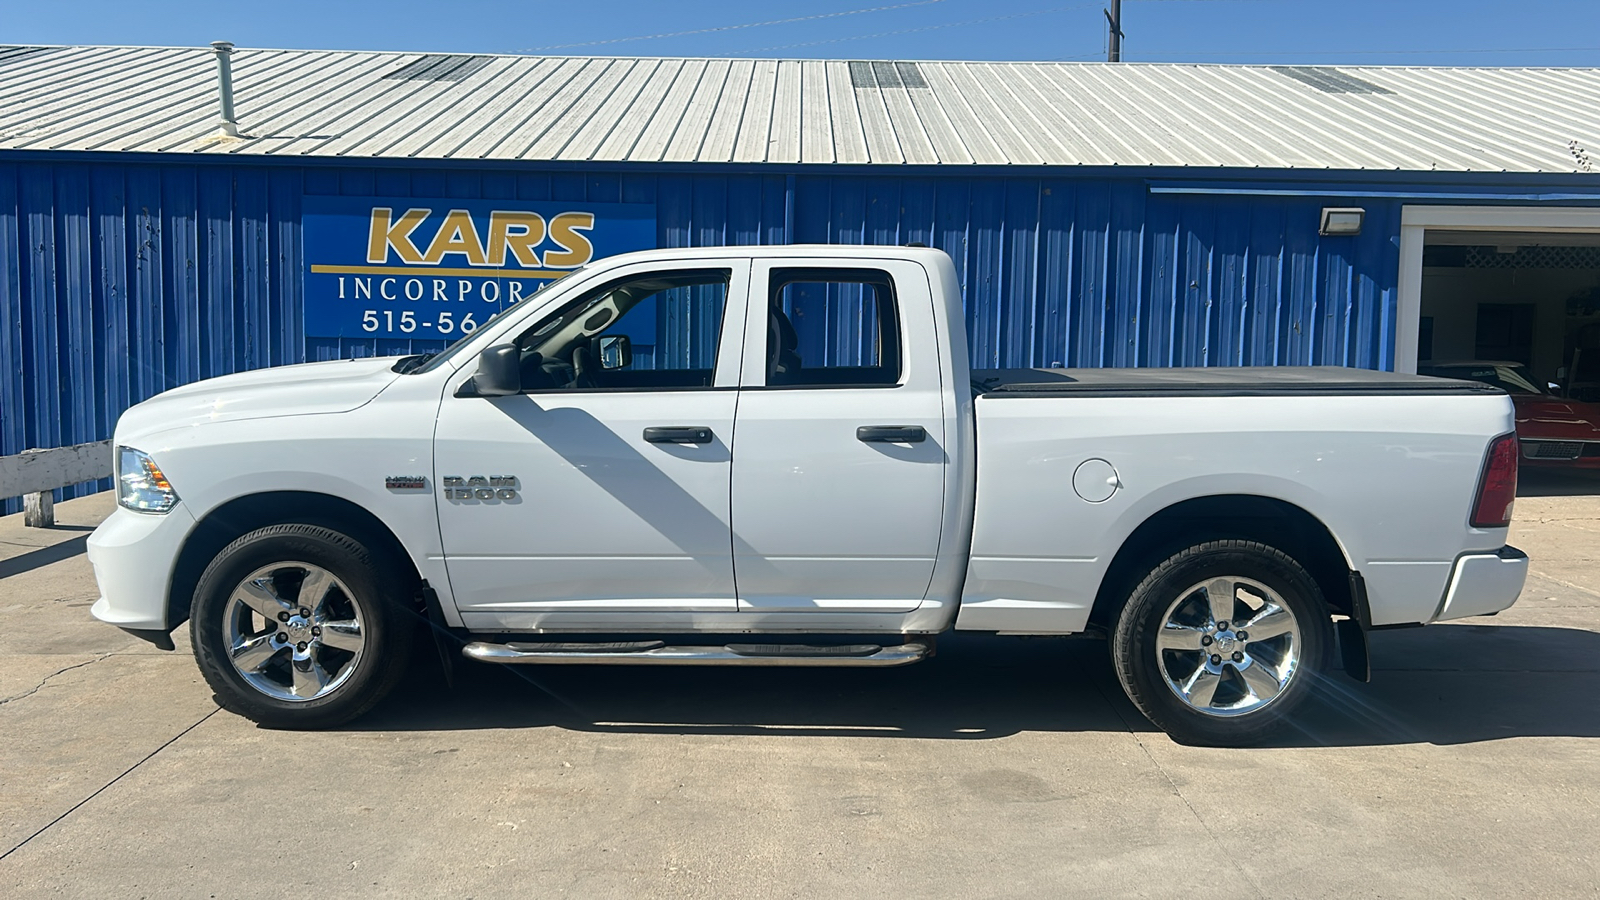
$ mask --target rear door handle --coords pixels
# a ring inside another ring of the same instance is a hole
[[[926,440],[926,430],[920,426],[861,426],[856,429],[856,438],[861,442],[917,443]]]
[[[648,443],[707,444],[712,442],[714,436],[712,430],[705,426],[660,426],[644,428],[643,439]]]

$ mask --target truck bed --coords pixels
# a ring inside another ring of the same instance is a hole
[[[1350,396],[1355,395],[1404,396],[1438,394],[1500,394],[1500,388],[1477,382],[1332,366],[1310,367],[1232,367],[972,370],[974,390],[982,396],[1201,396],[1229,397],[1254,396]]]
[[[1473,382],[1333,367],[979,371],[974,373],[977,488],[969,567],[958,628],[1070,633],[1082,629],[1114,555],[1141,524],[1179,503],[1206,497],[1264,497],[1302,509],[1336,535],[1350,568],[1364,577],[1375,624],[1431,622],[1447,589],[1454,559],[1463,551],[1492,552],[1503,540],[1503,532],[1468,528],[1471,506],[1491,438],[1513,431],[1511,405],[1501,389]]]

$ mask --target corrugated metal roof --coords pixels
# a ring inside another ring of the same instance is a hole
[[[0,149],[230,154],[244,156],[573,161],[1227,167],[1590,173],[1589,154],[1600,152],[1600,69],[1361,67],[540,57],[242,49],[232,55],[241,141],[210,141],[217,115],[215,66],[209,48],[0,47]]]

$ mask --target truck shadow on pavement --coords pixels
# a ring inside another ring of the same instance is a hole
[[[619,734],[771,735],[986,740],[1027,732],[1127,732],[1164,740],[1123,695],[1112,674],[1106,643],[1092,639],[1020,638],[960,635],[942,640],[937,658],[917,665],[887,670],[561,666],[495,666],[462,660],[455,665],[455,687],[446,687],[431,646],[391,698],[346,728],[362,731],[435,731],[546,727]],[[1369,685],[1331,674],[1274,747],[1361,746],[1418,743],[1449,745],[1528,736],[1600,737],[1600,633],[1568,628],[1451,624],[1373,634],[1374,681]]]
[[[1600,470],[1568,470],[1523,466],[1519,472],[1517,496],[1522,497],[1584,496],[1600,496]]]

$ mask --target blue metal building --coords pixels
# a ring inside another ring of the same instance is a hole
[[[219,52],[232,71],[238,138],[218,116],[217,59],[209,50],[51,47],[0,49],[0,454],[106,439],[125,408],[172,386],[240,370],[309,360],[426,350],[444,341],[309,330],[307,211],[343,198],[635,205],[653,209],[654,247],[800,242],[932,245],[952,254],[962,278],[974,366],[1342,365],[1386,369],[1416,366],[1423,245],[1436,230],[1599,232],[1600,186],[1585,149],[1600,144],[1600,71],[585,59],[270,51]],[[1354,234],[1328,227],[1328,209],[1359,211]]]

